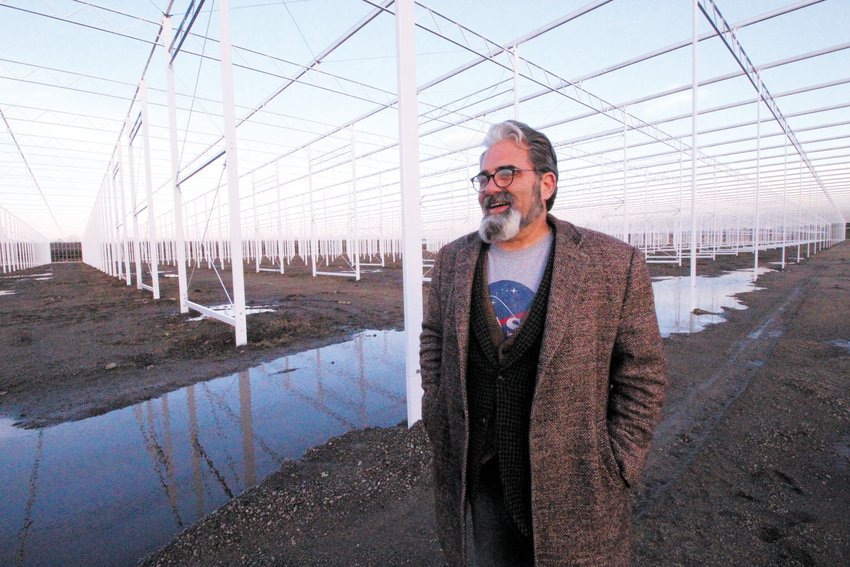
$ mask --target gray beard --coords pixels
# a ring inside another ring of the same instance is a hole
[[[515,209],[511,208],[507,214],[483,217],[479,227],[479,236],[485,243],[502,242],[513,239],[521,229],[522,219],[520,215]]]
[[[514,201],[513,197],[508,194],[507,198],[510,208],[507,214],[493,215],[485,215],[481,220],[478,232],[481,239],[486,243],[503,242],[511,240],[516,237],[520,230],[531,224],[539,215],[545,212],[545,205],[542,200],[539,180],[533,187],[533,203],[526,216],[522,217],[513,207]],[[492,198],[488,198],[483,204],[482,210],[486,210],[490,203]]]

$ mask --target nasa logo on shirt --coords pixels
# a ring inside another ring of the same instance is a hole
[[[518,330],[527,314],[533,300],[534,294],[531,289],[521,283],[510,280],[500,280],[489,285],[490,298],[498,321],[506,337],[510,337]]]

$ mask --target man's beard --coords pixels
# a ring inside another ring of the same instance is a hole
[[[521,230],[528,226],[541,214],[545,212],[545,206],[542,200],[539,179],[532,188],[532,204],[527,214],[523,217],[514,207],[515,198],[507,191],[486,197],[482,205],[482,210],[484,214],[479,227],[479,236],[485,243],[504,242],[509,241],[515,238]],[[487,215],[486,211],[493,202],[502,202],[508,204],[509,208],[508,213]]]

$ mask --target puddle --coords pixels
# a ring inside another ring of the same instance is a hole
[[[747,308],[733,295],[761,289],[752,282],[752,270],[747,269],[728,273],[715,277],[697,276],[696,288],[691,289],[689,276],[679,277],[659,278],[653,281],[656,308],[661,336],[666,337],[674,333],[693,333],[701,331],[707,326],[725,321],[723,314],[724,308],[740,310]],[[771,271],[760,267],[759,275]]]
[[[235,309],[233,305],[227,304],[225,305],[209,306],[208,308],[212,310],[223,314],[230,317],[235,317]],[[267,312],[273,312],[276,310],[269,306],[246,306],[245,311],[246,315]],[[200,315],[186,320],[190,321],[200,321],[208,317],[204,315]]]
[[[847,350],[850,354],[850,340],[837,339],[830,342],[830,345]]]
[[[0,290],[0,296],[9,295],[14,295],[15,293],[14,291],[8,290]]]
[[[350,429],[393,425],[406,418],[403,331],[372,331],[359,334],[351,341],[282,358],[253,369],[191,386],[143,403],[89,419],[38,430],[19,430],[8,419],[0,418],[0,465],[5,483],[0,497],[0,565],[128,565],[165,544],[177,533],[276,470],[285,459],[299,458],[306,450]]]

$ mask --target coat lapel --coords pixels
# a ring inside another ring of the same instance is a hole
[[[456,333],[461,360],[459,361],[461,385],[465,390],[466,372],[466,367],[468,352],[469,332],[472,289],[475,267],[482,243],[477,236],[468,240],[468,244],[459,251],[455,259],[456,263],[455,270],[456,277],[454,287],[452,291],[452,300],[456,325]]]
[[[556,226],[555,254],[544,333],[540,356],[539,376],[544,374],[551,359],[564,340],[574,316],[574,304],[580,294],[586,278],[587,257],[581,246],[581,235],[572,224],[550,217],[550,221]]]

